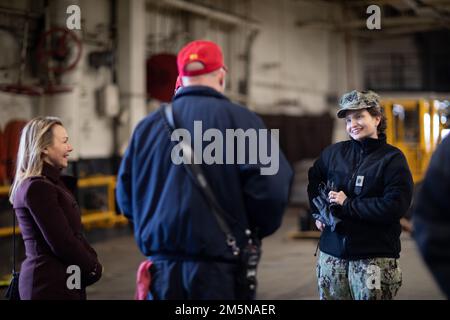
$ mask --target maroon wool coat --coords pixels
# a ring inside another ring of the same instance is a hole
[[[21,299],[25,300],[32,299],[86,299],[85,287],[99,280],[101,276],[102,267],[93,248],[89,245],[81,233],[82,226],[80,210],[73,195],[63,182],[60,176],[60,170],[44,162],[42,175],[25,179],[19,187],[15,196],[13,206],[21,229],[26,251],[26,258],[21,266],[19,282],[19,291]],[[78,265],[81,271],[81,289],[69,289],[67,285],[67,278],[74,273],[67,272],[67,267],[71,265]]]

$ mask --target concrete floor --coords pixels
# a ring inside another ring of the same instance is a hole
[[[283,299],[287,300],[308,299],[318,299],[315,274],[315,259],[313,255],[317,244],[317,240],[293,240],[288,237],[288,233],[295,230],[298,224],[296,211],[290,209],[286,214],[281,228],[272,236],[264,240],[263,247],[263,255],[259,270],[259,282],[258,299]],[[109,230],[105,236],[106,240],[98,240],[92,243],[105,267],[104,275],[99,282],[88,289],[88,298],[93,300],[100,299],[133,299],[135,284],[135,273],[139,264],[144,258],[137,249],[133,238],[127,228],[117,231]],[[443,295],[439,290],[421,260],[414,242],[406,233],[402,238],[402,251],[400,261],[400,265],[403,271],[403,285],[396,299],[444,299]]]

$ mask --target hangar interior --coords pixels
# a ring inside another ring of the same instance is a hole
[[[380,94],[388,121],[387,140],[405,153],[416,185],[422,180],[432,153],[449,130],[450,97],[450,0],[122,0],[0,0],[0,180],[0,279],[3,287],[9,282],[12,259],[12,210],[8,197],[17,151],[20,131],[28,120],[41,114],[61,117],[74,149],[67,172],[78,178],[78,200],[83,213],[82,220],[87,236],[105,263],[105,274],[100,282],[88,290],[89,299],[133,299],[136,269],[143,257],[136,247],[128,221],[118,211],[114,194],[117,170],[134,128],[144,117],[172,98],[177,73],[176,54],[187,42],[196,39],[207,39],[217,42],[223,49],[228,75],[225,94],[231,99],[260,115],[267,127],[280,130],[280,146],[296,173],[289,203],[281,228],[264,242],[264,253],[259,269],[259,299],[318,299],[315,278],[315,250],[318,234],[309,215],[306,189],[308,168],[326,146],[348,138],[343,121],[335,117],[340,96],[347,91],[370,89]],[[407,216],[403,221],[401,266],[404,273],[404,283],[398,299],[443,299],[442,295],[422,261],[412,238],[410,221]],[[381,9],[381,29],[368,29],[368,8],[371,4]],[[68,30],[75,11],[67,9],[74,5],[80,9],[80,27]],[[19,236],[19,258],[25,254]]]

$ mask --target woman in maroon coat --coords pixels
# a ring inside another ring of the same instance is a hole
[[[22,233],[26,252],[26,258],[21,266],[19,282],[19,291],[21,299],[86,299],[85,287],[99,280],[102,272],[102,267],[93,248],[89,245],[81,233],[82,228],[80,210],[73,194],[61,178],[60,170],[67,167],[69,153],[73,150],[68,141],[67,133],[59,119],[52,117],[39,117],[30,121],[22,131],[17,160],[17,168],[14,182],[12,186],[10,200],[13,204]]]

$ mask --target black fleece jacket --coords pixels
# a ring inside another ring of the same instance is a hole
[[[333,182],[338,191],[343,191],[347,196],[346,202],[334,212],[342,221],[333,233],[327,225],[323,231],[320,242],[320,250],[336,257],[352,260],[379,257],[398,258],[401,249],[400,240],[401,227],[399,221],[409,208],[411,202],[413,190],[413,180],[405,157],[399,149],[386,143],[386,138],[383,134],[377,139],[367,138],[362,141],[350,140],[334,144],[325,149],[309,171],[309,180],[308,191],[312,213],[318,210],[311,201],[318,195],[318,185],[322,182]]]

